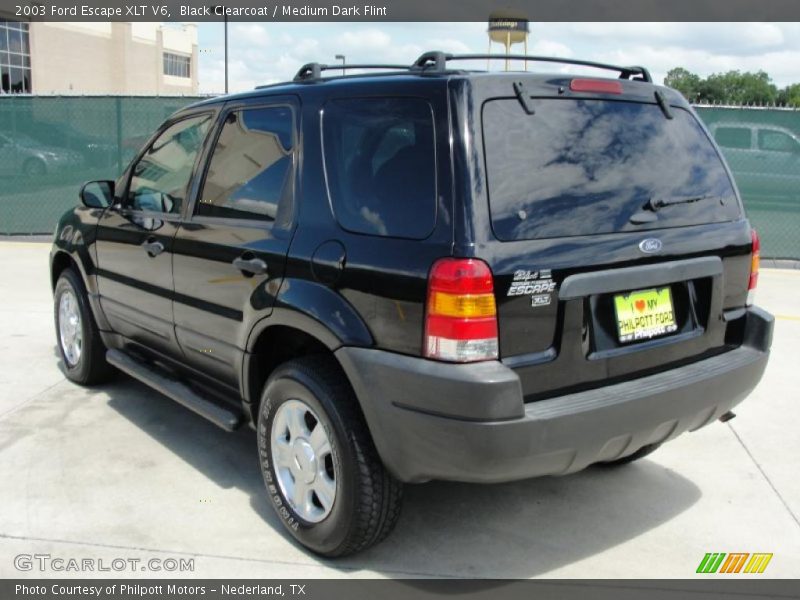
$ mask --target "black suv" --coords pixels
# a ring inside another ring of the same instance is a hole
[[[746,219],[732,176],[707,130],[678,92],[654,85],[646,69],[565,60],[561,62],[615,72],[614,78],[457,70],[455,60],[468,57],[432,52],[408,67],[384,66],[379,73],[324,77],[327,65],[307,64],[292,82],[198,103],[179,111],[162,126],[117,181],[90,182],[81,190],[82,205],[60,219],[51,256],[56,328],[66,375],[76,383],[96,384],[118,368],[229,431],[247,423],[256,429],[259,457],[269,498],[293,537],[317,553],[335,557],[359,551],[385,538],[399,517],[402,483],[441,480],[496,482],[577,471],[595,463],[627,463],[682,433],[728,417],[759,381],[767,362],[773,326],[772,316],[750,304],[758,273],[759,240]]]

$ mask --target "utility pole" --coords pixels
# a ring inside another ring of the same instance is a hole
[[[225,80],[224,87],[224,93],[229,94],[229,83],[228,38],[228,20],[227,13],[222,6],[215,5],[210,8],[216,13],[217,8],[222,9],[223,13],[224,31],[224,76]]]

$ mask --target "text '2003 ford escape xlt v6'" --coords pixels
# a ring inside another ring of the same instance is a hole
[[[732,177],[712,139],[679,93],[653,84],[644,68],[561,61],[615,72],[615,78],[457,70],[455,56],[428,52],[408,68],[386,67],[379,73],[325,78],[326,65],[306,64],[293,82],[193,104],[167,119],[117,182],[90,182],[81,192],[83,205],[67,213],[58,224],[51,259],[58,341],[67,376],[78,383],[96,384],[118,368],[230,431],[247,423],[257,430],[258,454],[269,498],[290,533],[320,555],[339,556],[359,551],[385,538],[398,518],[403,482],[442,480],[497,482],[578,471],[594,463],[625,463],[645,455],[670,438],[722,418],[754,388],[766,367],[774,319],[751,303],[758,276],[759,240],[745,218]]]

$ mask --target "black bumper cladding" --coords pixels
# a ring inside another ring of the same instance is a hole
[[[747,310],[745,340],[741,347],[717,356],[657,374],[596,389],[524,404],[517,374],[498,361],[465,365],[441,363],[370,349],[344,347],[335,353],[352,383],[363,410],[377,448],[388,469],[403,482],[421,482],[434,479],[474,482],[499,482],[578,471],[595,462],[613,460],[630,454],[645,445],[664,442],[686,431],[693,431],[719,418],[743,400],[759,382],[767,364],[774,320],[770,314],[756,307]]]

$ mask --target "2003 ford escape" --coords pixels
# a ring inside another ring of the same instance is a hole
[[[409,67],[386,67],[379,73],[325,78],[326,65],[306,64],[293,82],[193,104],[168,119],[117,181],[90,182],[81,192],[83,205],[65,214],[57,228],[51,259],[58,341],[67,376],[83,385],[101,382],[115,366],[230,431],[247,422],[257,430],[258,453],[269,498],[291,534],[311,550],[331,557],[356,552],[384,539],[398,519],[403,483],[442,479],[491,483],[575,471],[597,462],[629,463],[683,432],[725,417],[758,383],[768,358],[774,319],[751,303],[758,276],[759,241],[744,214],[732,177],[712,139],[679,93],[653,84],[645,68],[562,61],[615,72],[615,78],[465,71],[454,68],[458,56],[429,52]]]

